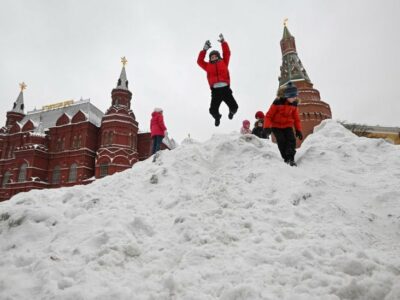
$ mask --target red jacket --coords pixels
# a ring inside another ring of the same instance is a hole
[[[164,123],[163,116],[161,112],[153,112],[150,124],[151,132],[151,137],[158,136],[165,136],[165,132],[167,129]]]
[[[223,55],[222,59],[214,63],[207,62],[204,60],[207,52],[208,51],[204,50],[200,51],[197,62],[200,67],[204,69],[207,73],[207,79],[211,88],[215,83],[220,82],[225,82],[230,86],[230,77],[228,67],[231,53],[227,42],[223,42],[222,45]]]
[[[281,98],[275,100],[266,114],[264,120],[264,128],[282,128],[295,127],[295,129],[301,131],[301,124],[298,111],[297,101],[290,103],[285,99]]]

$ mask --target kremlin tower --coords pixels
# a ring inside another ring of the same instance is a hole
[[[322,120],[332,118],[332,116],[329,104],[321,100],[319,91],[313,88],[313,84],[310,79],[298,56],[296,48],[295,39],[288,30],[287,21],[285,21],[282,40],[280,42],[282,54],[282,64],[280,68],[281,73],[279,79],[279,87],[284,87],[290,80],[294,83],[298,89],[300,102],[299,106],[299,114],[302,125],[304,139],[313,132],[314,127],[320,124]],[[300,147],[302,141],[297,141],[297,147]]]

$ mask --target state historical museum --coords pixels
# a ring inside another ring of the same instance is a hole
[[[112,105],[104,114],[88,100],[74,101],[66,101],[59,103],[45,106],[40,110],[24,113],[24,104],[23,91],[26,85],[21,83],[21,91],[11,110],[7,112],[6,125],[0,129],[0,201],[5,200],[20,192],[34,189],[55,188],[80,184],[88,184],[96,178],[100,178],[129,168],[138,161],[146,159],[150,156],[151,142],[150,133],[139,133],[136,119],[131,107],[132,94],[128,87],[128,83],[125,67],[126,60],[123,58],[123,67],[116,87],[111,91]]]

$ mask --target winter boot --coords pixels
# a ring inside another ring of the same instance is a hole
[[[215,118],[215,125],[217,128],[220,124],[221,115],[218,116],[220,117]]]
[[[289,160],[288,164],[291,166],[297,166],[296,162],[293,160]]]
[[[234,112],[230,111],[228,115],[229,120],[230,119],[233,119],[233,117],[236,112]]]

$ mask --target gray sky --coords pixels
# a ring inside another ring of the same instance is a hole
[[[150,114],[155,106],[163,108],[169,133],[179,142],[189,134],[196,139],[205,140],[215,133],[227,133],[240,129],[242,120],[249,119],[252,123],[256,110],[266,111],[273,100],[278,84],[279,69],[281,62],[280,41],[283,30],[283,18],[289,18],[289,30],[295,36],[298,53],[316,89],[320,91],[322,99],[330,104],[335,119],[386,126],[400,126],[400,99],[399,95],[400,64],[398,56],[400,52],[400,0],[337,0],[271,1],[266,0],[238,1],[233,0],[203,1],[176,0],[108,1],[1,0],[0,24],[0,122],[4,126],[6,114],[19,94],[19,82],[25,81],[29,87],[24,93],[26,110],[69,99],[91,98],[92,103],[104,111],[111,105],[110,92],[115,86],[121,70],[120,56],[128,58],[127,73],[133,95],[132,106],[141,129],[148,130]],[[221,105],[222,118],[220,127],[215,128],[208,112],[210,93],[205,72],[196,65],[196,58],[206,39],[210,39],[215,50],[220,48],[217,38],[221,31],[229,43],[232,53],[230,68],[232,89],[240,108],[233,121],[227,119],[228,110],[225,105]]]

